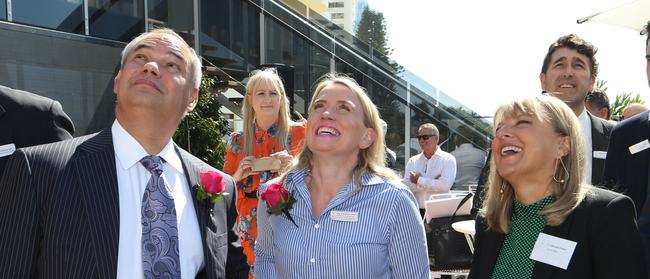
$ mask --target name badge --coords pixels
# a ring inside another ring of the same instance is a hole
[[[14,153],[16,149],[15,144],[11,143],[9,144],[1,145],[0,148],[0,157],[3,157],[8,156]]]
[[[358,212],[344,211],[338,211],[332,210],[330,214],[330,218],[331,220],[347,222],[358,222]]]
[[[629,150],[631,154],[634,154],[644,150],[650,148],[650,142],[646,139],[629,147]]]
[[[530,256],[530,259],[551,265],[566,270],[575,249],[577,242],[564,239],[543,233],[540,233],[537,239]]]
[[[593,158],[602,159],[606,159],[607,153],[606,151],[593,151]]]

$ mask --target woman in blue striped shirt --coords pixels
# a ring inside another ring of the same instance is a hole
[[[306,147],[300,155],[297,165],[285,176],[276,180],[288,190],[296,201],[288,212],[292,218],[283,215],[269,215],[265,201],[260,199],[258,218],[258,238],[256,244],[255,278],[429,278],[428,260],[424,230],[414,196],[399,180],[395,173],[385,167],[383,142],[378,111],[365,92],[353,79],[339,76],[329,76],[319,83],[311,101],[305,141]],[[267,189],[272,182],[262,186],[262,191]]]

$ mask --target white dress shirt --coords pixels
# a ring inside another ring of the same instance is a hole
[[[415,196],[420,208],[425,208],[425,203],[432,194],[449,192],[454,182],[456,174],[456,159],[450,154],[441,150],[439,146],[429,160],[422,152],[410,158],[406,165],[403,182],[408,186]],[[421,173],[416,185],[410,181],[410,172]]]
[[[591,184],[592,174],[593,147],[592,146],[592,132],[591,128],[592,126],[590,117],[587,115],[586,108],[578,117],[580,123],[584,134],[585,154],[585,180],[587,184]]]
[[[112,132],[116,163],[116,167],[119,195],[119,240],[117,278],[143,278],[142,243],[141,206],[143,195],[151,174],[139,161],[148,154],[142,146],[115,120],[112,126]],[[179,253],[182,278],[195,278],[203,264],[203,250],[198,222],[191,197],[191,192],[178,155],[175,151],[171,139],[158,155],[166,161],[163,167],[164,177],[171,187],[176,209],[179,241]]]

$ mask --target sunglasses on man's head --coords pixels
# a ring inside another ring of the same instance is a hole
[[[419,135],[417,136],[418,140],[427,140],[432,137],[436,136],[438,135],[433,135],[433,134],[431,135]]]

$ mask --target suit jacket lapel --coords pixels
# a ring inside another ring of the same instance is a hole
[[[592,184],[597,185],[601,184],[602,177],[602,173],[604,168],[604,164],[605,160],[596,158],[593,157],[593,151],[607,151],[609,142],[609,131],[605,131],[605,128],[603,124],[599,119],[595,119],[595,117],[588,112],[586,113],[589,117],[591,125],[592,145],[592,154],[585,154],[592,157]]]
[[[208,209],[209,204],[205,201],[200,201],[196,198],[198,187],[196,187],[200,181],[200,177],[199,175],[201,170],[198,165],[192,163],[192,159],[189,154],[174,144],[175,149],[181,160],[185,174],[192,197],[192,199],[198,222],[200,232],[204,255],[204,270],[208,274],[208,278],[211,278],[211,276],[214,272],[207,270],[210,265],[207,261],[211,260],[209,253],[208,245],[206,242],[206,238],[205,231],[209,220]]]
[[[0,128],[2,128],[0,134],[0,145],[8,144],[10,143],[14,143],[13,137],[13,133],[11,127],[14,126],[10,122],[10,120],[6,114],[6,111],[4,107],[0,104]]]
[[[78,179],[78,186],[82,195],[82,201],[88,213],[88,220],[95,246],[95,255],[98,267],[98,275],[102,278],[116,278],[119,234],[119,198],[117,182],[116,167],[111,131],[109,127],[81,144],[71,160]]]

